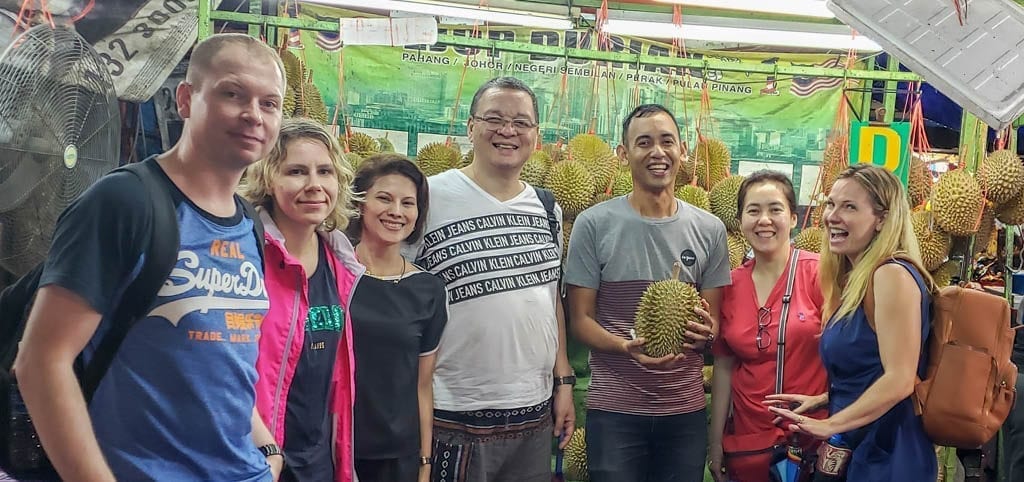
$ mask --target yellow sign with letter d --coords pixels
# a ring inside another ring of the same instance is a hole
[[[886,125],[872,125],[867,122],[855,121],[851,123],[850,138],[850,164],[869,163],[892,171],[901,181],[905,187],[908,181],[910,156],[909,146],[910,140],[910,124],[905,122],[899,122]]]

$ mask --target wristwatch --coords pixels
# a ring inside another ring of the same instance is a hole
[[[266,457],[277,455],[284,456],[278,445],[272,443],[258,447],[258,450]]]
[[[568,375],[570,376],[558,377],[554,377],[554,386],[556,387],[565,384],[572,386],[576,385],[576,379],[575,375]]]
[[[424,456],[419,457],[420,466],[428,465],[432,465],[432,457]]]

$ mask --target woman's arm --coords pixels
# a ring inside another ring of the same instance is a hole
[[[709,468],[716,481],[721,480],[723,457],[722,440],[731,401],[731,377],[735,362],[735,357],[719,355],[714,358],[714,366],[712,380],[711,405],[711,418],[708,435],[709,447]]]
[[[419,357],[418,384],[419,429],[420,435],[421,457],[432,458],[433,399],[432,382],[436,358],[436,351]],[[431,465],[421,465],[419,473],[419,482],[425,482],[429,480]]]

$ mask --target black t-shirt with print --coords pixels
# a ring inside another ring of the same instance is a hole
[[[356,458],[373,459],[397,458],[416,454],[420,451],[417,383],[418,385],[419,356],[433,353],[437,348],[448,317],[446,287],[440,279],[429,273],[419,271],[405,274],[397,285],[394,279],[380,279],[369,276],[362,277],[353,295],[351,310],[356,368],[355,435],[354,446]]]
[[[324,246],[321,241],[318,266],[308,281],[309,311],[305,324],[304,344],[288,394],[285,427],[284,452],[287,465],[298,481],[332,481],[334,477],[332,428],[329,413],[329,396],[335,360],[344,322],[344,314],[334,277],[329,266]]]

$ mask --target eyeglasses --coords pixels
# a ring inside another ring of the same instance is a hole
[[[483,117],[475,116],[471,116],[472,119],[485,123],[488,131],[499,131],[507,125],[511,124],[513,130],[518,133],[535,128],[538,124],[531,120],[522,118],[512,119],[508,119],[498,116],[489,116]]]
[[[770,322],[771,310],[765,307],[760,307],[758,310],[757,323],[756,344],[759,351],[766,351],[771,342],[770,334],[766,329]]]

